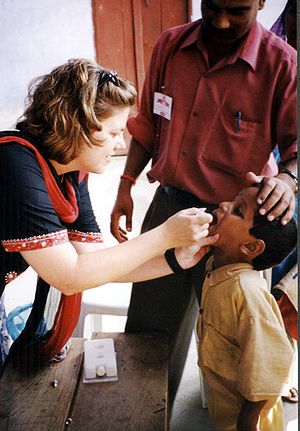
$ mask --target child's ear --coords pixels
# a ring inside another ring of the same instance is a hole
[[[261,239],[257,239],[257,240],[245,243],[241,245],[241,252],[245,255],[252,259],[259,255],[263,253],[265,249],[265,242]]]

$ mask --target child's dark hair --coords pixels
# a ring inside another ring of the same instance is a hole
[[[253,226],[248,232],[258,239],[262,239],[265,244],[265,248],[264,252],[253,259],[252,262],[254,269],[259,270],[270,268],[279,264],[293,251],[296,246],[297,240],[297,226],[294,219],[290,220],[287,224],[283,225],[281,222],[282,215],[271,221],[267,220],[267,215],[262,216],[258,213],[255,213],[253,221]],[[261,183],[252,185],[259,189],[263,186]]]

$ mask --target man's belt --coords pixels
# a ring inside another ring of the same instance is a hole
[[[210,212],[219,206],[217,205],[219,204],[210,204],[203,201],[191,193],[181,189],[171,186],[161,186],[161,190],[173,199],[180,205],[183,207],[187,208],[192,207],[202,207],[207,208],[208,212]]]

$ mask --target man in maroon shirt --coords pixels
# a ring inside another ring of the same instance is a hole
[[[152,158],[152,165],[148,175],[149,180],[160,183],[144,221],[142,230],[146,231],[162,222],[176,211],[190,206],[203,207],[210,211],[217,207],[220,201],[231,200],[246,183],[257,182],[273,148],[278,145],[281,156],[281,167],[273,172],[273,176],[264,177],[264,185],[258,196],[258,203],[264,202],[260,210],[262,214],[268,213],[269,221],[281,215],[282,223],[286,223],[294,215],[295,203],[294,194],[297,188],[296,163],[296,51],[256,22],[257,12],[264,7],[264,0],[201,0],[202,20],[180,26],[166,31],[156,44],[146,76],[139,114],[128,121],[128,128],[133,137],[111,220],[111,231],[120,242],[127,240],[126,231],[119,226],[119,220],[122,215],[126,215],[126,229],[130,232],[133,207],[130,191],[136,179]],[[170,336],[169,389],[171,406],[181,377],[197,311],[196,295],[200,299],[200,292],[195,293],[195,287],[201,288],[204,260],[191,270],[157,280],[134,285],[128,315],[126,331],[153,331],[168,332]]]

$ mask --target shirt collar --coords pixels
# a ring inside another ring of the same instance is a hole
[[[235,63],[239,59],[243,60],[250,65],[253,70],[255,71],[257,63],[259,48],[261,40],[262,32],[262,27],[256,20],[247,35],[244,41],[234,54],[230,56],[228,63]],[[186,48],[194,44],[203,52],[207,53],[202,37],[202,20],[198,20],[199,25],[195,26],[194,31],[191,32],[181,46],[182,49]]]
[[[198,45],[198,40],[199,42],[202,38],[201,33],[202,33],[201,28],[201,22],[202,20],[201,19],[194,22],[194,27],[193,31],[190,32],[184,41],[181,45],[181,48],[185,48],[195,43]],[[198,26],[197,24],[198,22]]]
[[[244,42],[240,48],[240,52],[238,54],[239,57],[250,65],[255,72],[257,64],[259,50],[262,37],[262,28],[260,24],[256,21],[250,30]]]
[[[206,267],[206,282],[211,286],[215,285],[235,276],[242,272],[253,270],[253,266],[248,263],[237,263],[226,265],[216,269],[214,269],[213,262],[213,256],[208,261]]]

